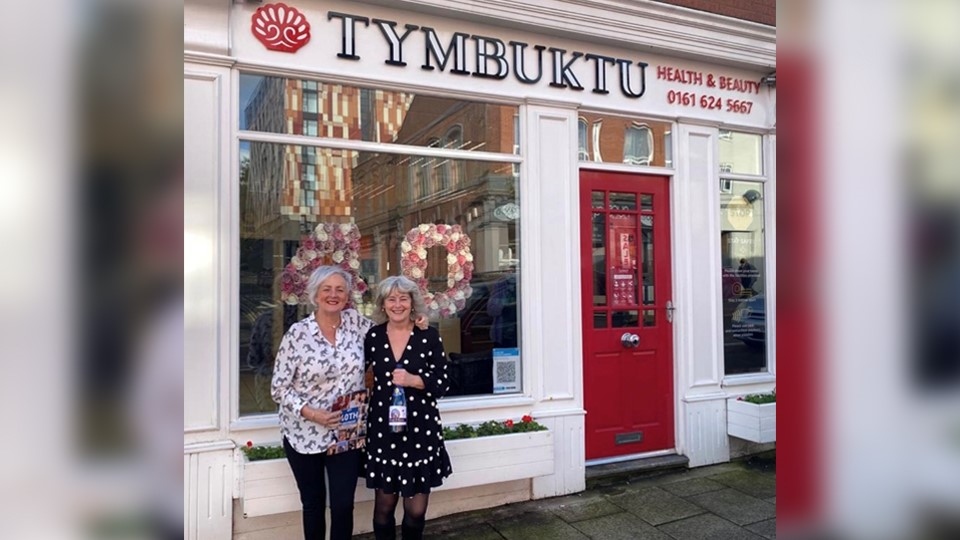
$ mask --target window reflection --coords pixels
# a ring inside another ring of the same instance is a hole
[[[443,317],[437,321],[450,362],[449,374],[453,382],[449,396],[493,393],[493,352],[519,348],[519,208],[518,185],[511,163],[475,161],[376,153],[244,141],[241,146],[240,205],[240,411],[242,415],[267,413],[277,410],[268,393],[273,360],[285,329],[307,314],[304,307],[281,303],[281,275],[307,237],[320,223],[355,224],[361,230],[359,275],[369,285],[401,272],[401,244],[408,232],[422,224],[459,225],[470,238],[474,268],[470,284],[472,291],[455,315]],[[433,292],[447,291],[447,251],[437,246],[426,251],[428,287]],[[372,293],[368,291],[358,309],[372,315]],[[446,190],[442,190],[444,170],[457,171]],[[324,263],[330,263],[331,254],[323,254]]]
[[[472,292],[455,302],[458,309],[434,322],[439,328],[450,360],[451,396],[493,393],[495,384],[504,391],[520,391],[519,382],[495,377],[521,373],[519,363],[510,371],[510,362],[519,362],[519,164],[403,154],[374,153],[323,148],[324,137],[428,147],[436,151],[480,151],[519,156],[519,107],[287,78],[240,73],[240,130],[244,131],[317,137],[317,146],[242,141],[240,145],[239,212],[240,217],[239,414],[271,413],[277,408],[268,395],[273,359],[285,329],[306,314],[294,294],[281,294],[294,273],[283,272],[319,225],[356,225],[360,232],[358,274],[370,286],[387,276],[401,274],[401,244],[410,230],[426,224],[457,225],[470,238],[473,272],[468,281]],[[440,246],[425,252],[430,292],[448,291],[448,252]],[[369,315],[372,294],[368,292],[357,307]],[[322,263],[330,264],[333,254],[322,253]]]
[[[641,124],[633,124],[627,128],[624,145],[623,154],[623,162],[635,165],[650,165],[653,157],[653,151],[654,145],[652,132],[648,126]]]
[[[759,182],[736,181],[724,179],[721,188],[721,254],[725,372],[729,375],[766,371],[766,289],[764,237],[763,184]]]
[[[762,155],[762,139],[761,135],[720,130],[718,140],[718,148],[721,173],[728,173],[761,175],[763,170]]]
[[[431,138],[442,138],[441,146],[448,149],[471,150],[512,154],[519,143],[519,133],[513,126],[519,110],[517,106],[483,103],[395,91],[362,88],[345,85],[242,73],[240,77],[240,130],[425,146],[432,142]]]
[[[624,163],[641,166],[672,167],[670,141],[671,123],[646,120],[640,121],[627,118],[583,112],[578,120],[578,153],[580,161],[586,161],[612,163]]]

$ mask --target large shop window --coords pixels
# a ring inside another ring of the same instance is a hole
[[[765,253],[764,181],[762,177],[754,180],[724,178],[721,174],[720,197],[720,244],[722,275],[723,326],[725,375],[733,375],[764,372],[768,371],[767,354],[767,263]],[[722,172],[732,174],[758,175],[762,172],[761,139],[759,135],[724,132],[721,137],[719,150]]]
[[[448,397],[520,392],[519,241],[519,180],[510,161],[487,161],[382,152],[369,152],[324,148],[321,139],[316,146],[245,141],[241,131],[240,156],[239,413],[244,416],[276,412],[269,389],[275,355],[284,331],[308,313],[295,294],[310,265],[352,260],[356,274],[371,287],[387,276],[402,274],[425,279],[426,289],[436,295],[432,323],[443,336],[452,384]],[[367,140],[375,133],[377,141],[427,147],[432,151],[477,149],[511,155],[516,143],[512,125],[518,107],[469,102],[317,83],[318,133]],[[241,75],[241,128],[252,131],[265,126],[298,126],[301,122],[265,121],[271,117],[292,118],[307,114],[294,105],[312,101],[291,98],[305,91],[305,81]],[[464,252],[449,254],[447,247],[439,245],[420,251],[416,242],[438,230],[450,236],[455,229],[468,236],[473,270],[464,272]],[[369,316],[372,312],[373,290],[358,298],[358,309]],[[425,256],[426,270],[409,263],[418,251]],[[324,116],[335,108],[340,116]]]
[[[578,119],[578,155],[580,161],[615,163],[643,166],[666,167],[673,167],[671,132],[672,124],[647,120],[639,121],[632,119],[614,116],[588,113],[583,112]]]

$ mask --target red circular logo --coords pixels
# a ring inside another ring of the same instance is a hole
[[[293,53],[310,41],[310,25],[305,16],[298,10],[282,3],[268,4],[258,8],[251,18],[251,30],[255,37],[269,50]]]

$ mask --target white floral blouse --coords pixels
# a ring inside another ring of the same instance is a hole
[[[300,412],[304,405],[328,411],[337,397],[364,388],[364,370],[363,339],[374,323],[353,309],[344,309],[341,314],[341,324],[337,331],[335,344],[329,342],[322,334],[313,314],[292,325],[284,336],[278,352],[272,380],[271,394],[274,401],[278,403],[281,433],[297,452],[305,454],[323,453],[334,442],[333,431],[303,417]]]

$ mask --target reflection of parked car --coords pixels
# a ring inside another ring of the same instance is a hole
[[[517,300],[516,275],[512,272],[489,272],[475,275],[471,282],[472,294],[467,300],[464,309],[460,311],[461,337],[461,348],[463,353],[489,352],[493,347],[517,347]],[[506,299],[502,296],[506,293],[510,298]],[[504,340],[496,344],[495,339]]]
[[[471,282],[472,294],[467,300],[464,309],[459,312],[461,341],[461,351],[449,353],[450,363],[448,367],[451,383],[447,396],[488,394],[493,392],[493,349],[499,346],[517,347],[516,287],[509,291],[503,286],[512,284],[507,279],[516,280],[515,274],[511,272],[491,272],[476,274]],[[513,296],[504,301],[504,292]],[[495,343],[495,339],[505,340],[505,343]]]
[[[732,316],[732,323],[737,326],[733,329],[735,336],[749,346],[764,347],[766,339],[765,295],[761,294],[745,300],[738,305]]]

